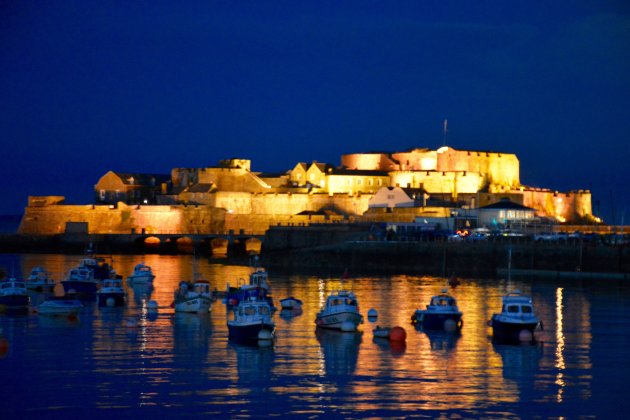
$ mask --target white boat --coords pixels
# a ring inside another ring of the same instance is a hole
[[[70,299],[63,297],[53,297],[41,303],[37,308],[37,312],[41,315],[56,316],[76,316],[80,310],[84,307],[80,301],[75,299]]]
[[[427,330],[454,330],[459,329],[463,326],[462,313],[458,308],[456,299],[448,293],[448,291],[445,287],[440,294],[432,297],[429,303],[424,310],[417,309],[411,318],[412,323]]]
[[[33,268],[30,274],[25,281],[26,287],[27,289],[32,290],[39,292],[53,292],[55,285],[55,281],[51,277],[49,272],[42,267],[38,266]]]
[[[517,342],[534,340],[534,331],[539,328],[542,329],[542,324],[540,320],[534,313],[532,301],[530,297],[521,295],[520,290],[516,290],[502,297],[502,309],[500,313],[494,313],[488,324],[493,328],[493,337],[496,341]]]
[[[275,328],[275,324],[272,320],[272,312],[271,307],[267,301],[252,297],[248,299],[240,301],[238,305],[233,312],[235,317],[227,322],[230,339],[253,342],[260,340],[272,340]]]
[[[373,336],[376,338],[389,338],[389,335],[391,331],[391,328],[387,327],[383,327],[377,326],[373,329]]]
[[[144,284],[151,283],[155,277],[150,266],[148,266],[143,263],[138,263],[134,268],[133,272],[127,278],[127,282],[131,285]]]
[[[284,310],[295,310],[300,309],[302,305],[302,301],[298,299],[291,296],[292,297],[285,298],[280,300],[281,308]]]
[[[27,310],[30,303],[30,299],[24,282],[11,277],[10,279],[0,282],[0,307],[3,307],[9,310]]]
[[[202,313],[206,313],[210,311],[212,306],[212,293],[209,282],[204,280],[197,280],[193,283],[184,281],[180,282],[178,289],[174,292],[174,299],[173,306],[176,312]]]
[[[104,279],[101,288],[97,292],[97,302],[99,307],[110,306],[108,307],[120,306],[124,306],[126,299],[126,293],[122,285],[122,280],[118,279]]]
[[[317,313],[315,321],[317,327],[347,331],[356,330],[359,324],[363,323],[363,318],[359,311],[358,302],[353,292],[343,290],[333,293],[327,297],[324,307]]]

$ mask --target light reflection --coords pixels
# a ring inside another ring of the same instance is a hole
[[[559,370],[556,376],[555,384],[559,387],[557,392],[556,399],[558,402],[562,402],[565,384],[563,372],[565,368],[565,364],[563,352],[565,345],[565,338],[563,330],[563,288],[556,288],[556,342],[557,344],[555,353],[556,357],[555,367]]]

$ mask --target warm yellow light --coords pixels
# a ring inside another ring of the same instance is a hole
[[[562,223],[566,222],[566,218],[560,215],[556,215],[555,217],[558,221]]]

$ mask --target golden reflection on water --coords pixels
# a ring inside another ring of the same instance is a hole
[[[193,256],[125,255],[112,258],[116,271],[126,278],[136,264],[143,262],[152,267],[156,277],[151,288],[127,287],[129,306],[121,311],[94,310],[94,339],[91,350],[96,356],[96,371],[104,373],[124,374],[111,364],[129,353],[146,362],[140,373],[155,382],[183,380],[170,367],[177,361],[189,369],[205,365],[204,370],[194,372],[205,386],[197,395],[217,397],[226,404],[233,404],[235,396],[247,402],[248,386],[259,382],[268,383],[275,377],[297,378],[297,383],[273,384],[269,389],[304,399],[316,413],[318,404],[325,405],[325,397],[340,390],[352,395],[356,410],[365,411],[387,408],[405,410],[429,409],[434,410],[479,408],[499,402],[515,403],[520,397],[518,375],[538,368],[541,356],[536,349],[505,346],[493,346],[487,320],[501,308],[501,297],[516,285],[525,294],[532,294],[531,284],[497,280],[493,283],[464,278],[460,286],[452,291],[463,314],[464,326],[460,334],[422,332],[411,325],[410,318],[416,309],[421,309],[446,285],[443,278],[404,275],[339,278],[322,278],[302,275],[286,276],[269,274],[276,304],[282,297],[295,296],[304,302],[302,314],[277,313],[275,317],[277,338],[273,348],[261,349],[227,344],[226,307],[220,300],[213,303],[212,313],[205,315],[174,314],[171,305],[179,281],[193,279]],[[344,288],[356,293],[365,322],[358,333],[342,333],[331,331],[316,331],[314,318],[330,292]],[[556,400],[561,403],[566,384],[564,351],[566,345],[563,288],[557,288],[554,302],[533,302],[544,321],[555,317],[555,372]],[[251,274],[251,267],[218,264],[206,259],[197,259],[195,267],[217,290],[225,290],[227,282],[234,285]],[[40,265],[52,272],[58,282],[82,256],[26,254],[22,258],[22,273],[28,274],[33,266]],[[372,329],[377,325],[389,327],[402,326],[407,332],[406,344],[398,345],[373,339]],[[586,335],[585,347],[590,344],[590,324],[587,304],[580,301],[582,310],[570,322],[578,324]],[[150,320],[146,305],[149,300],[156,300],[160,309],[156,319]],[[210,380],[228,381],[229,385],[217,389],[208,384]],[[368,309],[374,309],[379,313],[376,323],[367,320]],[[125,320],[130,317],[138,320],[138,326],[124,327]],[[575,364],[586,367],[590,362],[587,355]],[[143,404],[152,404],[151,394],[143,394]],[[533,382],[545,380],[531,378],[532,386],[550,386]],[[63,294],[59,284],[54,292]],[[554,325],[553,318],[545,327]]]

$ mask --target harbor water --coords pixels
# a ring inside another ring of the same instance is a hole
[[[140,261],[152,267],[156,275],[153,288],[126,285],[128,300],[124,308],[100,308],[89,302],[76,319],[38,315],[34,309],[27,314],[0,314],[0,412],[3,418],[129,417],[150,416],[181,417],[204,415],[215,417],[376,418],[390,417],[459,418],[627,418],[630,413],[627,383],[630,367],[626,360],[630,346],[630,285],[620,281],[460,278],[461,284],[451,291],[464,315],[461,334],[424,332],[411,326],[410,318],[416,309],[422,309],[445,284],[444,278],[401,275],[340,278],[342,273],[331,273],[330,277],[269,274],[274,302],[291,295],[303,301],[302,312],[275,313],[276,339],[270,346],[247,346],[229,342],[226,323],[227,309],[220,299],[213,303],[212,311],[205,315],[173,313],[173,292],[181,280],[192,280],[193,266],[220,292],[247,279],[252,268],[219,262],[187,256],[129,255],[113,257],[115,271],[126,277]],[[506,345],[493,343],[487,320],[501,309],[501,296],[514,288],[531,297],[544,326],[534,345]],[[328,294],[341,288],[355,291],[365,320],[356,333],[316,331],[314,318]],[[44,266],[58,282],[82,257],[77,255],[1,254],[0,264],[9,275],[25,278],[34,266]],[[378,325],[384,327],[402,326],[408,334],[404,344],[374,338],[372,331]],[[34,292],[31,296],[33,309],[46,297]],[[152,299],[160,305],[156,316],[146,306]],[[377,320],[366,319],[370,308],[378,312]],[[54,292],[60,296],[63,291],[59,283]]]

